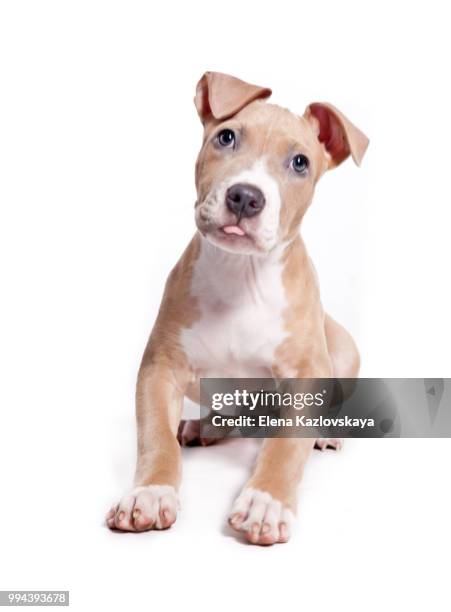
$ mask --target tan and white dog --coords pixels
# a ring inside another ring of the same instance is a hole
[[[138,434],[138,456],[134,487],[106,516],[108,527],[131,531],[169,528],[176,520],[181,472],[181,453],[178,438],[185,443],[201,443],[198,422],[180,422],[184,397],[199,401],[199,377],[275,377],[280,378],[357,377],[359,366],[359,355],[350,334],[323,311],[314,269],[298,231],[302,219],[312,200],[315,185],[325,171],[336,166],[350,156],[359,165],[368,145],[368,138],[329,103],[310,103],[302,117],[264,101],[272,92],[221,73],[207,72],[197,84],[195,104],[204,128],[204,138],[196,166],[197,199],[194,212],[198,230],[168,278],[160,310],[145,351],[138,377],[136,398]],[[295,510],[297,487],[315,439],[265,439],[253,473],[230,511],[230,525],[254,544],[271,544],[288,540]],[[321,440],[318,445],[337,447],[340,441]]]

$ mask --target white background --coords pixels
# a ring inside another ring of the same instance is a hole
[[[362,610],[446,608],[450,542],[449,440],[348,441],[342,453],[314,453],[300,492],[300,513],[292,542],[266,549],[243,545],[224,526],[230,503],[248,475],[257,447],[253,440],[185,451],[181,516],[167,533],[113,534],[102,526],[104,512],[131,483],[135,449],[133,393],[137,367],[157,310],[165,278],[193,233],[194,164],[202,133],[192,101],[195,84],[205,70],[219,70],[274,89],[273,100],[300,113],[310,101],[329,100],[370,136],[371,144],[361,170],[349,162],[323,178],[302,231],[319,272],[326,308],[352,331],[362,351],[362,376],[450,376],[449,360],[450,162],[449,19],[444,2],[234,2],[1,2],[0,6],[0,94],[1,420],[0,589],[70,589],[73,610],[272,609]]]

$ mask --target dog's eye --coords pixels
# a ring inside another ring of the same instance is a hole
[[[309,161],[307,157],[301,154],[298,154],[292,159],[291,164],[292,168],[298,173],[303,173],[308,169],[309,165]]]
[[[217,139],[219,143],[222,147],[233,147],[235,142],[235,135],[233,131],[229,129],[224,129],[219,132]]]

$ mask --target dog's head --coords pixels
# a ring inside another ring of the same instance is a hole
[[[212,243],[231,252],[265,255],[278,244],[288,241],[296,235],[302,218],[312,199],[315,185],[325,170],[337,166],[349,156],[359,165],[368,145],[367,137],[329,103],[313,103],[308,106],[303,116],[298,116],[283,108],[264,102],[272,94],[270,89],[249,84],[222,73],[206,72],[197,84],[195,104],[204,127],[204,141],[196,165],[196,221],[199,231]]]

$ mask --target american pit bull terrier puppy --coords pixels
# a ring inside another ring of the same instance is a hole
[[[176,520],[181,470],[180,440],[191,444],[200,440],[198,422],[180,422],[184,397],[199,401],[199,377],[345,378],[358,376],[359,354],[349,333],[323,311],[315,272],[299,233],[301,221],[312,200],[315,185],[324,172],[342,163],[350,155],[359,166],[369,141],[341,112],[328,103],[310,103],[302,117],[265,101],[272,91],[221,73],[206,72],[197,85],[195,104],[205,132],[195,171],[197,195],[195,218],[198,230],[168,278],[159,314],[147,345],[138,376],[136,397],[138,436],[138,458],[134,486],[105,517],[110,528],[132,531],[169,528]],[[265,439],[253,473],[232,507],[229,524],[254,544],[270,544],[287,541],[296,508],[296,490],[315,439]],[[321,440],[319,446],[339,446],[339,440]]]

